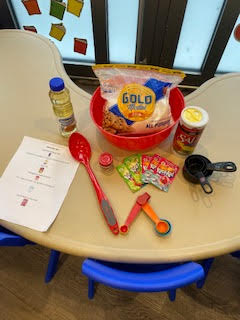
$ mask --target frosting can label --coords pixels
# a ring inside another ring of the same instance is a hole
[[[126,118],[133,121],[142,121],[148,119],[154,111],[156,97],[154,92],[150,88],[134,83],[130,83],[132,84],[125,85],[120,92],[118,99],[118,106],[120,111],[124,116]]]

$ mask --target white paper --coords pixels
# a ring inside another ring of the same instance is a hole
[[[28,137],[24,137],[22,142],[15,154],[8,165],[0,180],[0,219],[1,219],[40,231],[46,231],[54,221],[62,204],[77,170],[79,163],[72,158],[70,153],[68,147],[53,143]]]

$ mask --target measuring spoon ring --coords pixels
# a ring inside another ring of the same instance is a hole
[[[155,224],[155,230],[157,234],[161,236],[165,236],[170,233],[171,229],[171,225],[169,221],[165,219],[159,219],[159,218],[154,211],[151,206],[147,203],[142,206],[143,211],[144,211],[148,216]]]

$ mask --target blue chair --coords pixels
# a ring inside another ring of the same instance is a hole
[[[52,249],[51,250],[48,265],[45,277],[45,283],[47,283],[51,281],[55,274],[57,270],[58,261],[60,256],[60,252]]]
[[[85,259],[82,265],[82,273],[88,277],[88,295],[89,299],[92,299],[94,295],[94,282],[96,281],[117,289],[140,292],[155,292],[168,291],[169,299],[174,302],[176,296],[176,289],[177,289],[195,282],[202,281],[205,277],[204,269],[200,264],[193,262],[189,262],[180,264],[157,264],[153,265],[139,264],[131,264],[115,263],[90,259]]]
[[[207,277],[213,262],[214,262],[214,258],[209,258],[204,260],[203,260],[201,264],[204,270],[205,275],[203,279],[198,281],[197,284],[197,288],[202,288],[205,283]]]
[[[33,245],[36,244],[12,232],[1,226],[0,227],[0,246],[18,246]],[[45,277],[45,281],[46,283],[50,282],[56,272],[58,262],[60,254],[60,252],[53,250],[51,250],[49,261]]]
[[[240,260],[240,251],[234,251],[236,252],[232,252],[231,255],[236,258],[239,258]]]

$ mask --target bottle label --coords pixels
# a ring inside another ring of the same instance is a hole
[[[73,113],[70,117],[64,118],[59,118],[58,120],[60,124],[62,131],[69,132],[67,131],[72,131],[76,124],[75,118]]]

